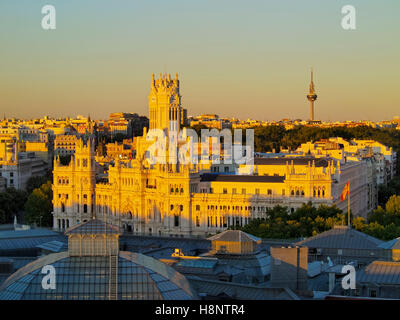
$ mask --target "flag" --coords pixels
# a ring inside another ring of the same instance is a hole
[[[342,192],[340,197],[341,201],[344,201],[346,197],[349,193],[349,182],[348,180]]]

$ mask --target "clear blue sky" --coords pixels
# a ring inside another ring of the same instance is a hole
[[[308,118],[309,107],[305,96],[308,90],[310,66],[314,66],[317,95],[316,118],[324,120],[362,119],[374,120],[389,119],[400,114],[400,42],[400,0],[335,0],[330,1],[312,0],[248,1],[220,0],[155,0],[151,1],[69,0],[0,0],[0,112],[10,116],[22,117],[59,116],[91,115],[95,119],[108,117],[108,113],[122,111],[148,115],[147,100],[152,73],[179,73],[183,103],[189,114],[216,113],[222,116],[275,120],[283,118]],[[341,28],[341,7],[347,4],[355,5],[357,12],[357,30],[347,32]],[[57,30],[45,31],[41,28],[41,9],[47,3],[56,7]]]

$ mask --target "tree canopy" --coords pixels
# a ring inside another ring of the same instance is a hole
[[[12,223],[14,216],[18,214],[19,212],[23,210],[24,204],[27,198],[27,193],[23,191],[17,190],[14,188],[7,188],[4,192],[0,193],[0,224]]]
[[[52,218],[51,213],[53,208],[52,205],[52,186],[50,181],[48,181],[38,188],[34,189],[32,193],[29,195],[24,207],[25,209],[25,221],[30,224],[34,224],[51,227],[52,225]]]

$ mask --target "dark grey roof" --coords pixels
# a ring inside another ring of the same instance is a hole
[[[323,291],[328,292],[329,290],[329,274],[324,272],[312,278],[308,278],[307,282],[308,290],[313,291]]]
[[[109,223],[105,223],[101,220],[97,219],[92,219],[84,223],[76,225],[68,229],[65,233],[66,235],[73,234],[120,234],[120,230],[118,226],[115,226]]]
[[[400,237],[383,243],[379,245],[380,248],[387,249],[400,249]]]
[[[216,259],[183,259],[176,264],[177,267],[183,267],[198,268],[202,268],[211,269],[215,267],[218,262],[218,260]]]
[[[317,167],[327,167],[329,163],[328,159],[323,158],[305,157],[283,157],[279,158],[255,158],[254,161],[254,165],[286,165],[288,162],[289,166],[293,160],[293,165],[307,165],[309,162],[311,165],[314,160],[316,168]]]
[[[384,261],[375,261],[370,264],[364,269],[357,272],[357,282],[371,283],[382,284],[389,284],[394,285],[392,284],[400,285],[400,262]]]
[[[252,279],[256,279],[260,283],[265,281],[265,276],[270,274],[271,257],[267,255],[265,251],[260,252],[255,254],[239,255],[216,255],[211,252],[204,254],[203,257],[218,257],[218,266],[227,266],[237,268],[242,270],[249,281],[252,281]]]
[[[255,175],[236,175],[218,174],[206,173],[201,175],[201,181],[206,181],[229,182],[263,182],[276,183],[280,183],[284,182],[285,177],[283,176],[273,176],[259,175],[261,176]]]
[[[68,248],[67,243],[55,240],[53,241],[47,242],[36,246],[39,248],[53,252],[56,252],[67,251]]]
[[[222,295],[241,300],[299,300],[296,294],[289,289],[285,288],[267,288],[222,281],[203,279],[196,277],[187,277],[190,283],[199,295],[204,293],[210,296],[215,297],[222,296]]]
[[[56,235],[58,236],[42,237],[33,237],[17,239],[0,239],[0,251],[4,251],[6,252],[18,250],[28,250],[35,249],[37,245],[48,242],[51,240],[58,240],[62,241],[66,238],[64,236]]]
[[[223,232],[215,235],[208,238],[208,240],[215,241],[219,241],[238,242],[254,242],[261,243],[261,239],[259,238],[244,232],[240,230],[227,230]]]
[[[300,246],[305,246],[311,248],[327,248],[350,249],[378,249],[378,246],[383,243],[383,241],[355,230],[346,226],[336,226],[332,229],[317,235],[295,243],[295,245]]]
[[[56,236],[60,235],[57,232],[46,229],[38,228],[39,229],[18,230],[14,231],[16,230],[1,231],[0,234],[0,240],[3,239],[19,239],[23,238],[42,237],[47,237]]]

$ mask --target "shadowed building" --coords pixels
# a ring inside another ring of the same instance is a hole
[[[271,279],[270,286],[273,287],[289,288],[298,291],[308,291],[307,279],[308,257],[308,252],[307,248],[299,248],[301,247],[290,248],[280,247],[282,248],[272,247],[270,248],[271,254]]]

